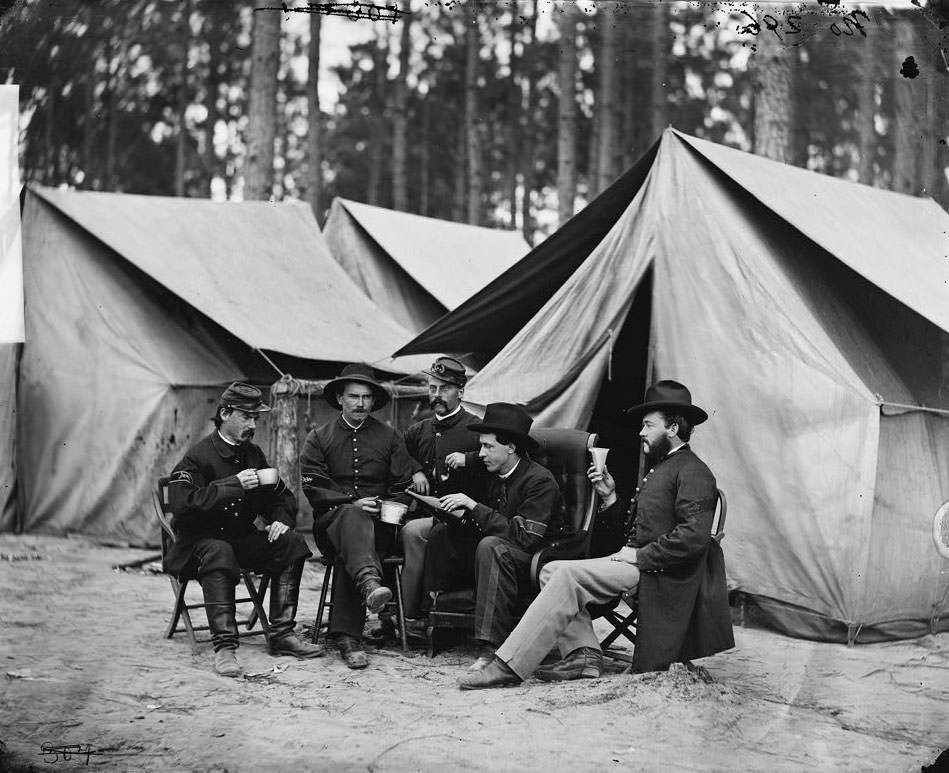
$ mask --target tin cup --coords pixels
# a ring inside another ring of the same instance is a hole
[[[264,468],[256,470],[259,484],[263,486],[275,485],[279,479],[278,471],[274,468]]]
[[[383,522],[395,525],[399,525],[408,509],[408,505],[393,501],[381,501],[381,509],[380,518]]]
[[[606,460],[609,450],[608,448],[598,447],[593,447],[589,449],[592,459],[592,460],[597,472],[602,473],[605,467]]]

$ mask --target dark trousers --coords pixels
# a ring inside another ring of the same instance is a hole
[[[318,517],[314,523],[313,532],[318,548],[325,557],[335,557],[329,634],[341,633],[361,638],[366,617],[364,600],[356,582],[368,573],[382,579],[382,567],[379,555],[386,555],[393,552],[395,541],[395,528],[386,524],[379,524],[357,505],[342,505]]]
[[[244,568],[267,572],[278,575],[291,565],[312,555],[303,537],[292,530],[285,533],[270,543],[265,531],[257,530],[248,534],[228,538],[200,537],[191,542],[191,558],[183,574],[196,576],[199,580],[206,575],[215,572],[222,572],[236,584],[240,578],[240,570]]]
[[[490,536],[483,538],[478,544],[475,555],[476,602],[475,617],[475,638],[499,646],[513,630],[515,622],[515,613],[519,591],[528,589],[530,583],[529,574],[532,555],[500,537]]]
[[[473,585],[476,589],[475,612],[475,638],[499,646],[513,630],[519,592],[528,590],[530,582],[529,573],[532,555],[498,536],[479,537],[467,530],[436,523],[430,534],[426,554],[426,591],[448,591],[469,588]]]

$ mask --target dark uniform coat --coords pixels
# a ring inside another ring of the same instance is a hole
[[[381,496],[404,502],[408,499],[403,492],[412,483],[413,462],[406,449],[403,434],[369,415],[357,429],[353,429],[340,414],[337,418],[313,430],[307,435],[301,455],[301,466],[303,490],[316,513],[322,513],[338,505],[364,497]]]
[[[563,500],[557,481],[548,469],[528,458],[522,458],[512,473],[505,480],[494,474],[487,474],[487,495],[483,501],[476,504],[469,516],[480,536],[498,536],[527,552],[535,551],[552,538],[558,535],[562,529]]]
[[[633,657],[633,669],[638,672],[657,670],[674,663],[705,657],[734,646],[722,549],[711,533],[717,495],[716,480],[708,468],[686,444],[654,464],[639,484],[631,504],[627,544],[636,548],[639,570],[637,640]],[[624,506],[618,502],[612,508]]]
[[[296,521],[297,503],[294,495],[281,479],[276,485],[244,490],[235,474],[249,468],[260,469],[270,467],[262,450],[254,443],[228,444],[216,429],[192,447],[172,472],[168,490],[170,508],[175,514],[174,526],[177,538],[164,560],[165,572],[180,575],[190,560],[195,541],[202,538],[239,539],[256,531],[255,520],[259,515],[269,522],[280,521],[293,529]],[[288,556],[289,561],[309,556],[308,550],[304,554]]]
[[[480,501],[483,495],[483,468],[468,466],[452,470],[443,463],[447,455],[457,452],[466,454],[466,461],[476,464],[476,455],[480,447],[478,434],[467,429],[468,425],[480,421],[477,417],[461,407],[457,413],[445,419],[430,417],[409,426],[405,436],[406,447],[415,464],[415,471],[422,471],[428,479],[433,497],[460,492]]]

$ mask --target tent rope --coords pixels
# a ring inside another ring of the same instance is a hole
[[[282,379],[286,374],[258,347],[253,347],[255,351],[257,351],[277,372]]]

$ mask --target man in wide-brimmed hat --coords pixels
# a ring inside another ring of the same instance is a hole
[[[529,433],[533,421],[524,406],[508,403],[487,404],[483,420],[468,425],[468,430],[478,434],[480,447],[478,455],[486,472],[486,490],[481,503],[461,492],[442,496],[439,503],[446,511],[463,510],[466,529],[442,532],[446,541],[437,543],[434,529],[429,542],[429,560],[448,557],[453,572],[460,577],[473,571],[476,590],[475,617],[475,636],[482,650],[471,669],[478,670],[491,661],[495,649],[512,630],[518,592],[529,585],[529,568],[533,553],[559,532],[562,526],[562,497],[556,480],[549,470],[529,457],[538,450]],[[466,536],[477,543],[473,551],[457,544],[465,542]]]
[[[301,457],[303,491],[314,509],[314,536],[321,553],[336,558],[329,632],[346,664],[352,668],[363,668],[369,663],[361,642],[367,609],[376,614],[392,597],[392,591],[382,584],[382,568],[378,550],[392,551],[395,535],[391,526],[378,523],[381,498],[407,502],[404,492],[412,481],[413,464],[400,432],[370,415],[388,403],[390,394],[376,379],[370,366],[352,363],[324,387],[324,399],[341,413],[337,418],[313,430],[307,435]]]
[[[270,468],[261,449],[252,442],[259,414],[269,411],[258,388],[236,381],[222,393],[214,417],[215,430],[193,446],[172,472],[168,489],[169,503],[175,515],[174,527],[178,537],[165,558],[165,572],[197,576],[203,591],[218,674],[237,678],[242,672],[235,655],[239,640],[235,618],[235,585],[239,581],[241,567],[264,568],[275,576],[270,588],[270,624],[269,647],[272,654],[309,658],[324,654],[322,648],[297,638],[294,631],[300,581],[305,560],[311,553],[304,539],[294,531],[297,509],[296,497],[281,479],[264,486],[258,478],[258,471]],[[265,531],[257,529],[254,522],[258,515],[270,523]]]
[[[638,484],[629,511],[627,545],[611,556],[577,561],[552,561],[541,571],[542,590],[486,668],[458,679],[461,689],[478,689],[517,684],[533,674],[548,681],[598,677],[601,672],[602,656],[587,605],[591,603],[605,603],[624,593],[638,592],[638,620],[632,670],[639,672],[663,669],[671,664],[707,656],[734,646],[728,605],[723,554],[711,531],[716,502],[716,479],[688,445],[693,427],[709,418],[705,411],[692,403],[690,391],[678,382],[665,379],[648,388],[645,402],[626,411],[629,417],[638,427],[648,471]],[[593,465],[587,473],[602,501],[601,511],[606,518],[626,505],[617,498],[615,482],[606,468],[600,473]],[[552,647],[558,646],[562,660],[548,666],[539,666]]]
[[[473,469],[479,447],[478,435],[467,429],[480,419],[460,405],[468,378],[464,364],[455,358],[444,356],[436,359],[425,373],[428,381],[429,403],[434,415],[409,426],[405,436],[407,449],[415,464],[412,489],[421,494],[437,496],[459,492],[466,494],[477,500],[482,489],[482,470]],[[403,545],[404,565],[401,577],[404,615],[410,631],[421,631],[425,625],[421,618],[425,558],[432,529],[448,528],[445,524],[435,524],[434,518],[423,516],[407,522],[402,528],[400,537]]]

